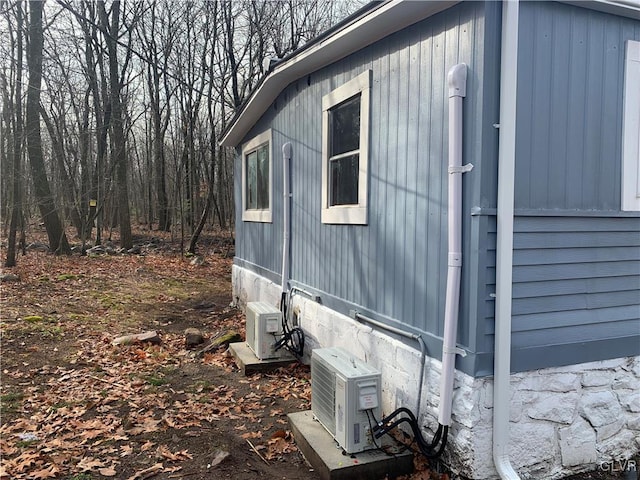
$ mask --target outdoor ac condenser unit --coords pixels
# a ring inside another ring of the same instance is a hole
[[[312,412],[317,419],[329,432],[343,449],[350,454],[374,448],[370,427],[374,425],[373,417],[380,419],[381,387],[381,373],[357,359],[346,351],[336,347],[313,349],[311,362]],[[372,410],[369,419],[366,410]]]
[[[276,308],[264,302],[248,302],[246,310],[246,342],[249,347],[260,360],[279,358],[284,355],[284,349],[275,351],[275,343],[282,334],[282,312]]]

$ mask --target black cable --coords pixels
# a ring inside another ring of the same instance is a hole
[[[285,320],[287,317],[288,306],[286,301],[287,293],[283,291],[281,295],[280,306],[280,310],[283,314],[283,326],[284,328]]]
[[[377,422],[373,409],[365,410],[369,424],[370,432],[372,436],[372,440],[376,449],[389,456],[397,457],[397,454],[386,450],[381,446],[377,442],[377,438],[374,434],[374,428],[376,427],[372,426],[371,418],[373,418],[374,425],[378,423]],[[408,447],[397,440],[395,438],[391,437],[395,442],[397,447],[401,447],[398,453],[405,451]],[[370,419],[370,414],[372,415]]]
[[[304,350],[304,341],[305,343],[304,332],[298,327],[284,332],[276,342],[274,347],[276,351],[281,348],[285,348],[299,358],[302,357]],[[273,337],[276,337],[275,333]]]
[[[280,303],[280,309],[282,313],[282,334],[275,344],[275,349],[276,351],[284,347],[299,359],[303,356],[304,350],[305,339],[303,330],[299,327],[289,328],[288,321],[289,306],[287,300],[287,292],[282,292]]]
[[[417,421],[413,413],[406,408],[401,407],[379,422],[373,428],[375,438],[379,438],[384,435],[389,433],[389,431],[403,423],[408,423],[413,433],[416,442],[421,453],[426,457],[432,459],[438,458],[443,452],[447,442],[449,427],[439,424],[437,431],[436,431],[432,442],[427,442],[423,437]],[[405,414],[410,418],[404,417],[391,423],[390,421],[401,413]]]
[[[373,411],[371,410],[365,410],[367,417],[369,425],[369,429],[373,443],[377,450],[389,454],[383,450],[378,444],[377,442],[377,438],[374,434],[373,426],[371,421],[370,414],[373,416]],[[375,420],[375,415],[374,417],[374,422]]]

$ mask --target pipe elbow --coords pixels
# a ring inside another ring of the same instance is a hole
[[[467,64],[461,63],[450,68],[448,75],[449,98],[456,97],[466,97],[466,91]]]
[[[290,142],[286,142],[282,147],[282,150],[284,158],[289,159],[293,158],[292,157],[292,146]]]
[[[494,455],[494,464],[499,475],[501,480],[522,480],[518,474],[514,469],[510,461],[508,454],[504,453],[498,453]]]

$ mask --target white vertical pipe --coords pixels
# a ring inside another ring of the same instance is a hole
[[[514,198],[516,131],[516,110],[519,6],[518,0],[505,0],[502,5],[502,21],[500,105],[497,212],[496,283],[493,413],[493,458],[496,469],[502,479],[519,480],[519,476],[512,467],[509,457],[510,377],[511,355],[511,328]]]
[[[461,217],[462,199],[462,155],[463,99],[466,95],[466,81],[467,69],[465,64],[459,64],[452,67],[448,73],[449,97],[449,134],[448,157],[448,262],[444,325],[439,417],[440,425],[449,426],[451,422],[451,416],[456,347],[457,328],[459,308],[460,274],[462,265]]]
[[[282,146],[283,164],[283,240],[282,263],[282,282],[281,286],[283,294],[288,291],[288,287],[290,263],[290,200],[291,196],[290,185],[290,164],[292,156],[292,144],[288,142]]]

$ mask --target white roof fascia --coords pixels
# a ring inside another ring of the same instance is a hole
[[[355,52],[387,36],[455,5],[458,1],[423,1],[391,0],[357,20],[309,47],[276,65],[259,86],[250,96],[247,102],[226,132],[220,143],[224,146],[237,146],[248,132],[283,90],[292,82],[304,76],[314,72]]]
[[[640,20],[640,0],[559,0],[563,3],[569,4],[585,8],[630,18]]]

